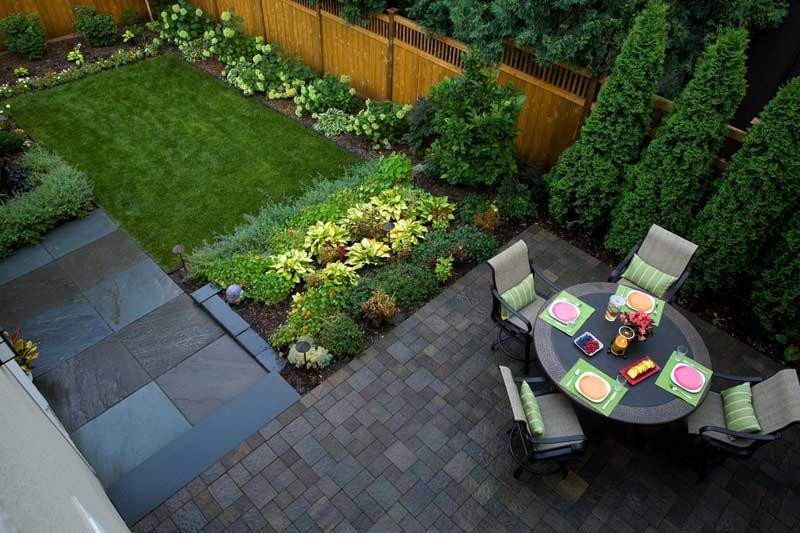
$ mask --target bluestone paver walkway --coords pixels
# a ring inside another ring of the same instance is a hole
[[[512,416],[496,365],[511,361],[489,349],[496,332],[490,320],[490,269],[480,265],[440,294],[345,367],[245,441],[137,524],[134,531],[532,531],[800,531],[800,437],[796,428],[786,432],[785,439],[760,450],[750,461],[727,461],[704,482],[699,484],[684,446],[685,430],[681,424],[642,431],[638,439],[632,430],[581,410],[579,417],[590,439],[588,452],[563,481],[559,476],[514,479],[505,437]],[[611,268],[534,225],[521,235],[538,264],[562,286],[606,278]],[[775,372],[775,364],[715,328],[692,317],[712,351],[715,367],[734,372]]]

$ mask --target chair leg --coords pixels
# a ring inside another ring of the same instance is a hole
[[[523,466],[520,466],[516,468],[513,473],[513,477],[517,480],[520,480],[523,468],[521,467]]]
[[[562,475],[562,479],[566,478],[568,474],[567,462],[564,460],[560,460],[559,462],[558,460],[560,470]]]
[[[525,375],[528,376],[530,375],[530,370],[531,348],[531,339],[529,335],[526,339],[525,367]]]

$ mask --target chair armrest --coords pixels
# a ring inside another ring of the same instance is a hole
[[[747,382],[758,383],[764,381],[766,377],[760,376],[741,376],[720,372],[716,372],[712,373],[714,378],[719,378],[737,382]]]
[[[534,390],[534,396],[540,396],[544,395],[549,394],[555,391],[555,387],[549,378],[542,376],[524,376],[520,377],[515,377],[514,381],[519,383],[524,382],[537,385],[545,384],[548,386],[542,390]]]
[[[631,261],[634,255],[639,249],[642,243],[641,239],[630,251],[626,256],[612,271],[609,276],[608,281],[611,282],[616,282],[620,279],[622,274],[627,267]]]
[[[540,279],[542,281],[553,291],[556,293],[562,292],[562,288],[558,285],[545,276],[543,272],[530,261],[531,270],[534,274],[534,278]]]
[[[684,284],[690,275],[692,270],[690,266],[687,266],[683,273],[681,275],[665,294],[664,299],[667,302],[672,302],[676,297],[678,292]]]
[[[531,439],[534,444],[552,444],[567,443],[578,442],[585,443],[587,439],[585,435],[568,435],[570,436],[552,437],[534,437]]]
[[[781,434],[756,434],[740,432],[717,426],[709,425],[700,428],[699,432],[700,436],[707,432],[712,432],[724,434],[738,438],[756,441],[774,441],[782,438]]]
[[[526,325],[527,329],[527,333],[531,333],[533,329],[531,324],[529,320],[516,310],[507,303],[497,291],[496,289],[492,289],[491,291],[494,299],[513,316],[520,320]]]

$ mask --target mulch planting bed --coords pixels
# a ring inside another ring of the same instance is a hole
[[[35,77],[43,75],[49,72],[57,72],[74,65],[66,60],[68,54],[79,43],[86,63],[92,62],[109,56],[119,49],[126,48],[131,48],[144,44],[141,38],[135,39],[127,43],[118,42],[114,45],[106,47],[94,47],[81,37],[75,36],[47,42],[45,56],[37,60],[29,60],[16,54],[5,52],[0,56],[0,84],[15,83],[16,77],[13,72],[16,67],[25,66],[29,72],[29,77]]]

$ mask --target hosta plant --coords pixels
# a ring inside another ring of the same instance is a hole
[[[23,338],[19,329],[17,329],[11,334],[3,333],[6,342],[12,346],[16,355],[15,360],[23,371],[29,374],[33,368],[33,362],[39,358],[38,343]]]
[[[296,105],[295,113],[298,117],[302,117],[304,113],[312,114],[318,114],[333,108],[348,112],[354,109],[357,105],[358,100],[355,89],[349,87],[349,77],[344,75],[339,77],[327,74],[323,78],[319,78],[300,87],[300,93],[293,98]]]
[[[323,269],[319,270],[314,273],[320,285],[324,285],[330,287],[337,287],[353,286],[358,283],[358,275],[355,268],[347,265],[340,261],[336,261],[327,264]]]
[[[81,45],[79,42],[72,50],[68,52],[67,57],[67,61],[73,63],[79,67],[84,64],[85,60],[83,55],[81,51]]]
[[[427,229],[419,220],[401,219],[396,222],[389,235],[392,248],[393,251],[407,250],[413,245],[417,244],[427,231]]]
[[[312,255],[316,255],[324,244],[336,246],[345,244],[348,240],[349,236],[346,229],[336,224],[329,222],[322,222],[320,221],[307,229],[304,245]]]
[[[375,207],[368,204],[361,204],[349,209],[347,216],[342,222],[343,225],[347,230],[351,238],[355,241],[359,241],[364,238],[373,239],[380,237],[383,233],[382,225],[386,222],[382,217],[379,211]]]
[[[333,360],[333,355],[324,347],[315,345],[312,337],[308,336],[302,336],[297,339],[297,342],[291,345],[287,358],[288,362],[300,368],[315,369],[321,369],[330,365]],[[306,343],[309,347],[308,351],[304,352],[297,351],[297,344],[301,342]]]
[[[365,103],[365,108],[352,117],[348,129],[356,135],[368,138],[372,143],[373,150],[383,146],[389,148],[391,144],[399,141],[409,128],[406,116],[413,106],[399,104],[391,101],[375,102],[368,98]]]
[[[354,244],[348,248],[347,264],[358,270],[367,265],[378,265],[385,259],[390,258],[390,248],[383,242],[373,239],[364,238],[359,242]]]
[[[345,112],[339,109],[331,108],[324,112],[318,114],[315,121],[313,128],[327,137],[335,137],[345,132],[350,122],[350,116]]]
[[[281,254],[271,257],[271,263],[270,267],[284,278],[295,283],[299,283],[304,275],[308,274],[313,271],[312,260],[311,256],[304,250],[293,249]]]
[[[395,187],[383,191],[377,196],[371,198],[370,203],[377,210],[384,221],[395,220],[401,219],[408,208],[406,200],[406,195],[402,187]]]

